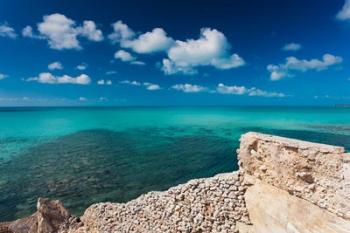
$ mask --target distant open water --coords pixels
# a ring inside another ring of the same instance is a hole
[[[237,170],[237,160],[235,151],[238,147],[240,134],[250,131],[255,131],[311,141],[343,146],[350,151],[350,108],[240,107],[173,107],[171,108],[0,108],[0,221],[12,220],[32,213],[35,209],[35,204],[38,197],[48,197],[62,200],[67,208],[78,215],[91,204],[102,201],[125,202],[151,190],[163,190],[193,178],[206,177],[219,173]]]

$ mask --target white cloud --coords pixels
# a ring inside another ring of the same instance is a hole
[[[140,65],[141,66],[146,65],[146,63],[142,61],[131,61],[130,64],[135,65]]]
[[[248,88],[247,88],[243,86],[235,86],[237,85],[232,86],[228,86],[221,83],[219,83],[216,89],[217,93],[223,94],[238,95],[258,96],[265,97],[285,97],[286,95],[282,93],[274,92],[270,92],[255,88],[256,87]]]
[[[83,102],[87,101],[87,98],[83,97],[79,97],[79,101]]]
[[[122,41],[128,40],[134,37],[135,35],[134,31],[128,27],[129,26],[125,24],[121,21],[117,21],[117,22],[112,24],[113,30],[114,32],[109,35],[108,38],[114,43],[118,43]]]
[[[8,26],[5,22],[5,24],[1,24],[0,27],[0,37],[8,37],[6,38],[16,39],[17,37],[17,35],[15,31],[12,27]]]
[[[277,65],[269,64],[267,67],[267,69],[270,73],[270,80],[275,81],[282,79],[286,77],[288,77],[292,76],[292,75],[288,73],[288,68],[284,67],[284,65],[283,64]]]
[[[100,79],[102,80],[98,80],[97,83],[99,85],[112,85],[112,80],[108,80]]]
[[[81,70],[86,70],[88,66],[86,63],[83,63],[79,64],[76,68],[76,69]]]
[[[164,51],[167,52],[167,58],[163,59],[162,64],[162,69],[165,74],[170,75],[177,73],[181,73],[189,75],[197,73],[197,68],[201,66],[211,66],[222,70],[235,68],[245,64],[244,60],[237,54],[231,54],[230,52],[231,46],[223,33],[215,29],[205,28],[201,29],[200,38],[198,39],[189,39],[185,41],[176,40],[175,42],[171,37],[168,37],[164,29],[160,28],[155,28],[151,31],[138,35],[126,24],[121,21],[112,24],[113,28],[113,33],[108,36],[113,43],[119,43],[120,47],[130,49],[134,52],[141,54],[151,53]],[[115,54],[115,58],[130,62],[132,64],[144,64],[143,62],[135,61],[137,59],[128,52],[124,50],[120,50]]]
[[[86,85],[90,84],[91,80],[89,76],[85,74],[82,74],[76,77],[72,77],[68,75],[58,76],[56,76],[50,73],[46,72],[45,73],[41,73],[36,77],[32,77],[27,79],[26,81],[33,81],[38,82],[44,84],[69,84]]]
[[[301,49],[302,48],[301,44],[295,43],[288,43],[290,44],[285,44],[282,49],[282,50],[287,51],[297,51]]]
[[[188,39],[186,42],[177,40],[173,46],[168,50],[168,58],[163,60],[163,65],[162,69],[165,74],[169,75],[177,73],[189,74],[193,74],[197,72],[196,68],[200,66],[212,66],[218,69],[232,69],[241,66],[245,64],[244,60],[237,54],[230,55],[229,51],[231,47],[224,34],[215,29],[203,28],[201,31],[200,38],[196,40],[192,39]]]
[[[119,50],[114,54],[114,58],[117,59],[122,60],[120,61],[126,62],[135,61],[133,60],[137,59],[128,52],[124,50]]]
[[[133,86],[137,86],[141,87],[142,86],[146,88],[147,90],[152,91],[159,90],[161,89],[160,85],[148,82],[143,82],[143,83],[136,81],[124,80],[119,82],[120,84],[124,84]]]
[[[104,38],[101,30],[97,29],[95,22],[90,20],[87,20],[83,22],[83,26],[79,28],[78,29],[79,33],[87,38],[92,41],[102,41]]]
[[[299,60],[298,58],[294,57],[287,57],[285,62],[286,63],[277,65],[271,64],[267,65],[267,69],[270,73],[270,79],[274,81],[290,76],[293,76],[290,71],[296,71],[305,72],[310,70],[314,70],[319,71],[327,69],[331,66],[338,64],[342,62],[342,57],[331,55],[333,54],[324,54],[321,60],[317,59],[306,60],[306,59]]]
[[[172,86],[171,88],[175,90],[180,91],[187,93],[195,93],[202,92],[207,90],[208,89],[202,86],[190,84],[185,83],[187,84],[177,84]]]
[[[79,42],[77,38],[78,32],[75,27],[75,22],[64,15],[60,14],[50,14],[52,15],[47,15],[43,17],[43,22],[38,24],[38,30],[42,36],[44,36],[48,41],[50,48],[61,50],[62,49],[77,49],[81,48]]]
[[[343,21],[345,20],[349,20],[350,18],[350,0],[345,0],[345,2],[342,8],[338,13],[336,16],[336,18]]]
[[[33,29],[31,26],[27,26],[23,28],[22,31],[22,36],[25,37],[36,39],[45,39],[45,37],[40,35],[34,34]]]
[[[49,15],[45,15],[43,18],[43,22],[38,23],[37,28],[39,35],[33,33],[33,28],[30,26],[26,26],[22,31],[22,35],[26,37],[38,39],[47,39],[50,48],[59,50],[66,49],[81,49],[80,43],[77,37],[84,37],[89,40],[94,41],[99,41],[103,40],[102,31],[97,29],[96,24],[92,21],[88,20],[83,22],[83,26],[76,26],[76,22],[62,14],[57,13]]]
[[[151,31],[137,36],[135,32],[126,24],[121,21],[117,21],[116,23],[112,24],[113,29],[113,33],[108,36],[110,40],[114,43],[119,43],[122,48],[128,48],[133,50],[134,52],[142,54],[158,52],[163,51],[167,51],[173,43],[173,39],[167,36],[167,33],[161,28],[155,28]]]
[[[246,88],[243,86],[227,86],[221,83],[217,85],[217,92],[223,94],[227,94],[242,95],[246,93]]]
[[[160,85],[147,82],[144,82],[143,84],[146,88],[147,90],[152,91],[159,90],[161,89]]]
[[[253,96],[270,97],[286,97],[286,95],[282,93],[276,92],[270,92],[255,88],[254,86],[253,88],[247,89],[247,92],[249,96]]]
[[[30,26],[26,26],[26,27],[22,29],[22,36],[25,37],[33,37],[33,28]]]
[[[2,80],[8,77],[7,75],[0,73],[0,80]]]
[[[198,73],[198,71],[192,67],[190,66],[179,66],[175,63],[168,59],[163,59],[162,64],[162,70],[165,74],[170,75],[176,74],[177,73],[181,73],[187,75],[193,75]]]
[[[141,86],[141,83],[137,81],[124,80],[119,82],[120,84],[124,84],[136,86]]]
[[[120,60],[124,62],[128,62],[133,65],[145,65],[146,63],[141,61],[137,61],[135,56],[134,56],[130,53],[124,50],[119,50],[114,54],[114,58]]]
[[[59,62],[54,62],[50,64],[49,63],[48,68],[50,70],[62,70],[63,68],[62,64]]]
[[[152,32],[147,32],[143,34],[141,34],[138,38],[131,40],[125,40],[121,42],[121,46],[125,48],[129,48],[133,50],[134,52],[142,54],[158,52],[163,51],[167,51],[173,43],[173,39],[167,36],[166,32],[161,28],[156,28],[151,31]]]

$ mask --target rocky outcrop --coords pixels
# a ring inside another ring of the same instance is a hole
[[[81,218],[85,226],[74,232],[151,232],[155,233],[170,232],[237,232],[246,225],[250,223],[244,200],[245,187],[242,183],[243,179],[241,172],[226,174],[221,174],[212,178],[192,180],[185,184],[174,187],[164,192],[151,192],[125,204],[108,203],[96,204],[89,207]],[[237,225],[238,222],[242,223]]]
[[[344,148],[302,141],[267,135],[254,133],[247,133],[241,137],[241,143],[238,155],[241,170],[247,174],[255,177],[277,188],[287,191],[292,195],[306,200],[337,215],[346,219],[350,219],[350,154],[344,153]]]
[[[9,228],[10,222],[4,222],[0,223],[0,233],[12,233]]]
[[[6,227],[7,232],[12,233],[44,233],[65,232],[68,228],[74,226],[78,220],[76,218],[71,216],[67,210],[66,210],[61,202],[57,200],[53,201],[45,198],[39,198],[37,205],[37,212],[28,217],[21,219],[15,221],[7,224]]]
[[[345,153],[344,148],[255,133],[247,133],[241,137],[241,144],[238,153],[240,171],[227,174],[222,174],[209,178],[191,180],[185,184],[179,185],[163,192],[151,192],[127,203],[98,203],[89,207],[80,219],[71,217],[60,202],[43,199],[39,199],[37,212],[30,217],[10,223],[0,224],[0,233],[47,232],[73,233],[146,232],[226,232],[259,233],[341,233],[350,232],[350,154]]]

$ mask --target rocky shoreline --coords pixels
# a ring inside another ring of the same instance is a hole
[[[238,153],[240,170],[236,172],[224,174],[219,174],[210,178],[196,179],[161,192],[150,192],[126,203],[98,203],[89,207],[82,216],[78,218],[70,215],[59,201],[51,201],[47,199],[39,199],[36,213],[26,218],[6,223],[0,223],[0,233],[44,233],[49,232],[72,233],[99,232],[103,233],[112,232],[238,232],[246,233],[291,232],[343,233],[350,232],[350,154],[345,153],[344,148],[255,133],[247,133],[241,137],[241,144]]]

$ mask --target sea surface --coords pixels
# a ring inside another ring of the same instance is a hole
[[[107,201],[118,202],[125,202],[151,190],[163,190],[193,178],[206,177],[219,173],[237,170],[236,148],[238,148],[240,135],[249,131],[255,131],[311,141],[343,146],[350,151],[350,108],[313,107],[142,107],[117,108],[0,108],[0,221],[11,220],[25,216],[33,212],[38,197],[47,197],[62,200],[67,208],[73,213],[79,215],[92,203]]]

